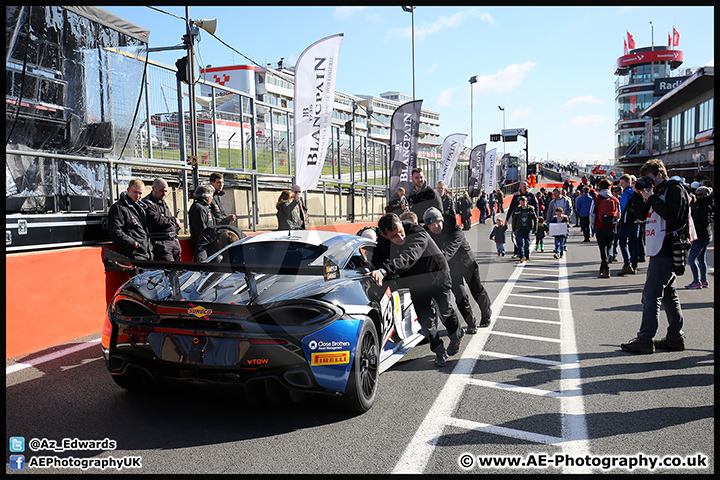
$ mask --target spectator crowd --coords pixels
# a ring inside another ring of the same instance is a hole
[[[490,325],[491,302],[481,280],[475,256],[463,232],[472,229],[473,208],[477,208],[481,226],[490,218],[493,225],[489,237],[495,244],[498,257],[505,257],[508,237],[512,243],[512,258],[523,264],[531,260],[531,238],[535,241],[534,255],[544,253],[547,245],[555,259],[564,259],[571,227],[578,228],[584,243],[594,238],[599,250],[598,278],[611,279],[611,264],[623,261],[615,276],[637,275],[641,264],[646,264],[646,280],[643,288],[641,325],[635,338],[620,347],[630,353],[652,353],[656,349],[685,350],[682,310],[677,293],[678,278],[689,265],[693,278],[685,289],[709,288],[706,254],[713,235],[714,195],[710,178],[698,176],[690,185],[678,176],[669,177],[662,161],[653,158],[642,166],[639,179],[630,174],[583,177],[580,182],[565,181],[561,187],[533,189],[535,176],[521,183],[507,203],[501,190],[482,192],[474,202],[467,192],[452,193],[441,180],[433,190],[427,183],[422,168],[413,169],[411,192],[399,187],[394,193],[376,227],[365,228],[357,233],[377,241],[369,274],[379,285],[390,278],[409,288],[422,330],[429,340],[437,366],[445,366],[447,357],[458,352],[464,332],[470,334]],[[143,197],[145,184],[135,177],[110,209],[108,219],[109,232],[118,252],[133,259],[180,262],[181,246],[177,236],[182,225],[165,200],[170,188],[163,178],[154,179],[149,193]],[[197,187],[187,216],[194,262],[204,261],[228,245],[246,236],[234,225],[238,216],[225,210],[223,174],[212,173],[208,182]],[[308,213],[300,186],[281,192],[276,203],[278,230],[308,229]],[[655,340],[661,305],[666,313],[669,325],[664,339]],[[437,332],[437,320],[446,326],[451,341],[446,349]],[[470,301],[471,296],[482,314],[476,319]],[[451,293],[460,314],[455,313]]]

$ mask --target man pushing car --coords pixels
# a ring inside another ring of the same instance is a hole
[[[395,213],[389,213],[380,218],[378,225],[381,234],[378,238],[372,261],[376,269],[368,273],[381,286],[384,278],[396,277],[398,286],[408,288],[423,332],[430,342],[431,350],[436,354],[435,365],[445,367],[447,356],[456,354],[459,350],[463,333],[459,325],[457,315],[451,303],[450,293],[452,285],[448,263],[439,248],[424,228],[409,222],[401,221]],[[431,304],[433,298],[436,303],[438,316],[446,327],[450,340],[447,351],[437,332],[437,327]]]

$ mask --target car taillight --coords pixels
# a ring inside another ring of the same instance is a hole
[[[149,335],[150,331],[146,330],[136,329],[126,329],[122,332],[126,335],[132,335],[140,337],[146,337]]]

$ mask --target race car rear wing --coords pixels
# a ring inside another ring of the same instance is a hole
[[[133,270],[142,270],[185,271],[215,272],[224,273],[242,273],[248,275],[258,273],[292,275],[322,275],[325,281],[337,279],[340,275],[340,269],[330,258],[323,257],[323,266],[272,265],[224,263],[185,262],[157,261],[132,259],[109,249],[103,249],[103,260],[106,272]]]

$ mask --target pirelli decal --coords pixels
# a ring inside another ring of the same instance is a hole
[[[348,364],[350,361],[350,351],[338,351],[336,352],[326,352],[312,353],[311,358],[311,366],[318,366],[340,364]]]

